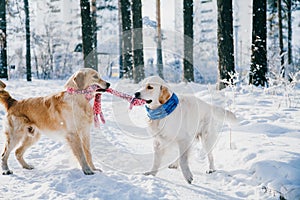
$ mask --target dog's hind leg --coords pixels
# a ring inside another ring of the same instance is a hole
[[[213,156],[211,151],[210,151],[207,156],[208,156],[209,166],[209,170],[205,172],[208,174],[212,173],[216,171],[214,165],[214,161]]]
[[[15,151],[15,155],[18,161],[22,166],[24,168],[30,170],[35,168],[31,165],[27,164],[23,157],[24,154],[26,150],[40,139],[40,135],[39,133],[35,133],[34,136],[25,136],[20,147]]]
[[[184,177],[189,184],[191,184],[193,180],[193,176],[190,170],[188,163],[188,159],[189,155],[190,147],[191,144],[187,141],[178,141],[179,151],[180,155],[179,159],[179,163]]]
[[[209,169],[205,172],[209,174],[214,172],[216,171],[214,165],[214,160],[213,156],[212,151],[217,139],[217,135],[214,131],[214,129],[211,129],[213,130],[209,132],[206,137],[202,137],[202,143],[203,147],[205,150],[207,154],[209,165]]]
[[[73,153],[79,162],[85,175],[93,175],[94,173],[88,164],[86,158],[84,151],[83,146],[81,139],[77,133],[69,133],[71,134],[67,135],[66,139],[71,148],[73,152]]]
[[[147,175],[151,175],[155,176],[156,175],[161,164],[161,161],[164,154],[164,150],[159,141],[155,140],[154,143],[154,158],[153,165],[151,171],[144,173],[144,175],[149,176]]]
[[[8,166],[8,159],[11,152],[16,146],[19,142],[21,138],[22,137],[18,134],[14,134],[13,137],[11,133],[7,131],[5,132],[6,138],[6,142],[3,153],[2,154],[1,160],[2,162],[1,167],[2,165],[2,174],[5,175],[13,174],[13,171],[10,170]]]

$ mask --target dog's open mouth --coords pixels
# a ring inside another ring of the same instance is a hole
[[[152,103],[152,100],[151,99],[147,100],[146,99],[138,98],[134,97],[137,99],[143,100],[146,104],[148,104]]]
[[[152,101],[153,100],[145,100],[147,104],[150,104]]]
[[[100,86],[95,84],[96,85],[92,85],[96,88],[95,91],[98,92],[105,92],[109,89],[107,88],[105,89],[101,87]]]
[[[108,89],[104,89],[99,87],[96,91],[97,92],[106,92],[107,90]]]

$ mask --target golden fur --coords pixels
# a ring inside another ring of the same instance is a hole
[[[88,175],[93,174],[96,169],[93,163],[90,148],[90,127],[93,121],[93,111],[89,103],[84,94],[69,94],[65,91],[44,97],[30,98],[18,101],[12,98],[8,92],[3,89],[7,86],[0,80],[0,102],[5,108],[7,112],[6,118],[4,124],[4,132],[7,138],[4,150],[2,156],[2,169],[4,175],[13,173],[8,166],[7,162],[10,152],[18,145],[19,145],[15,152],[16,158],[24,169],[34,169],[31,165],[27,164],[23,158],[25,151],[39,139],[41,134],[51,135],[56,134],[62,135],[66,140],[82,168],[84,174]],[[110,84],[101,79],[96,71],[92,69],[85,68],[78,71],[72,75],[65,85],[65,88],[71,87],[75,89],[85,89],[91,85],[96,84],[103,89],[107,89]]]

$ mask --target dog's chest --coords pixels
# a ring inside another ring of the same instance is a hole
[[[177,133],[179,130],[181,128],[176,125],[178,124],[172,124],[169,117],[166,117],[166,118],[159,120],[151,120],[148,125],[148,131],[153,137],[157,137],[163,139],[173,138],[179,133]]]

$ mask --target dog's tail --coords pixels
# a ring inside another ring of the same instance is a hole
[[[7,85],[0,80],[0,103],[4,106],[6,110],[9,110],[10,107],[14,105],[17,101],[11,97],[9,93],[5,90],[4,90],[6,86]]]
[[[222,121],[224,120],[228,122],[229,124],[234,126],[239,124],[239,120],[236,118],[235,114],[230,111],[227,110],[217,106],[213,106],[213,111],[214,115],[217,120]]]

